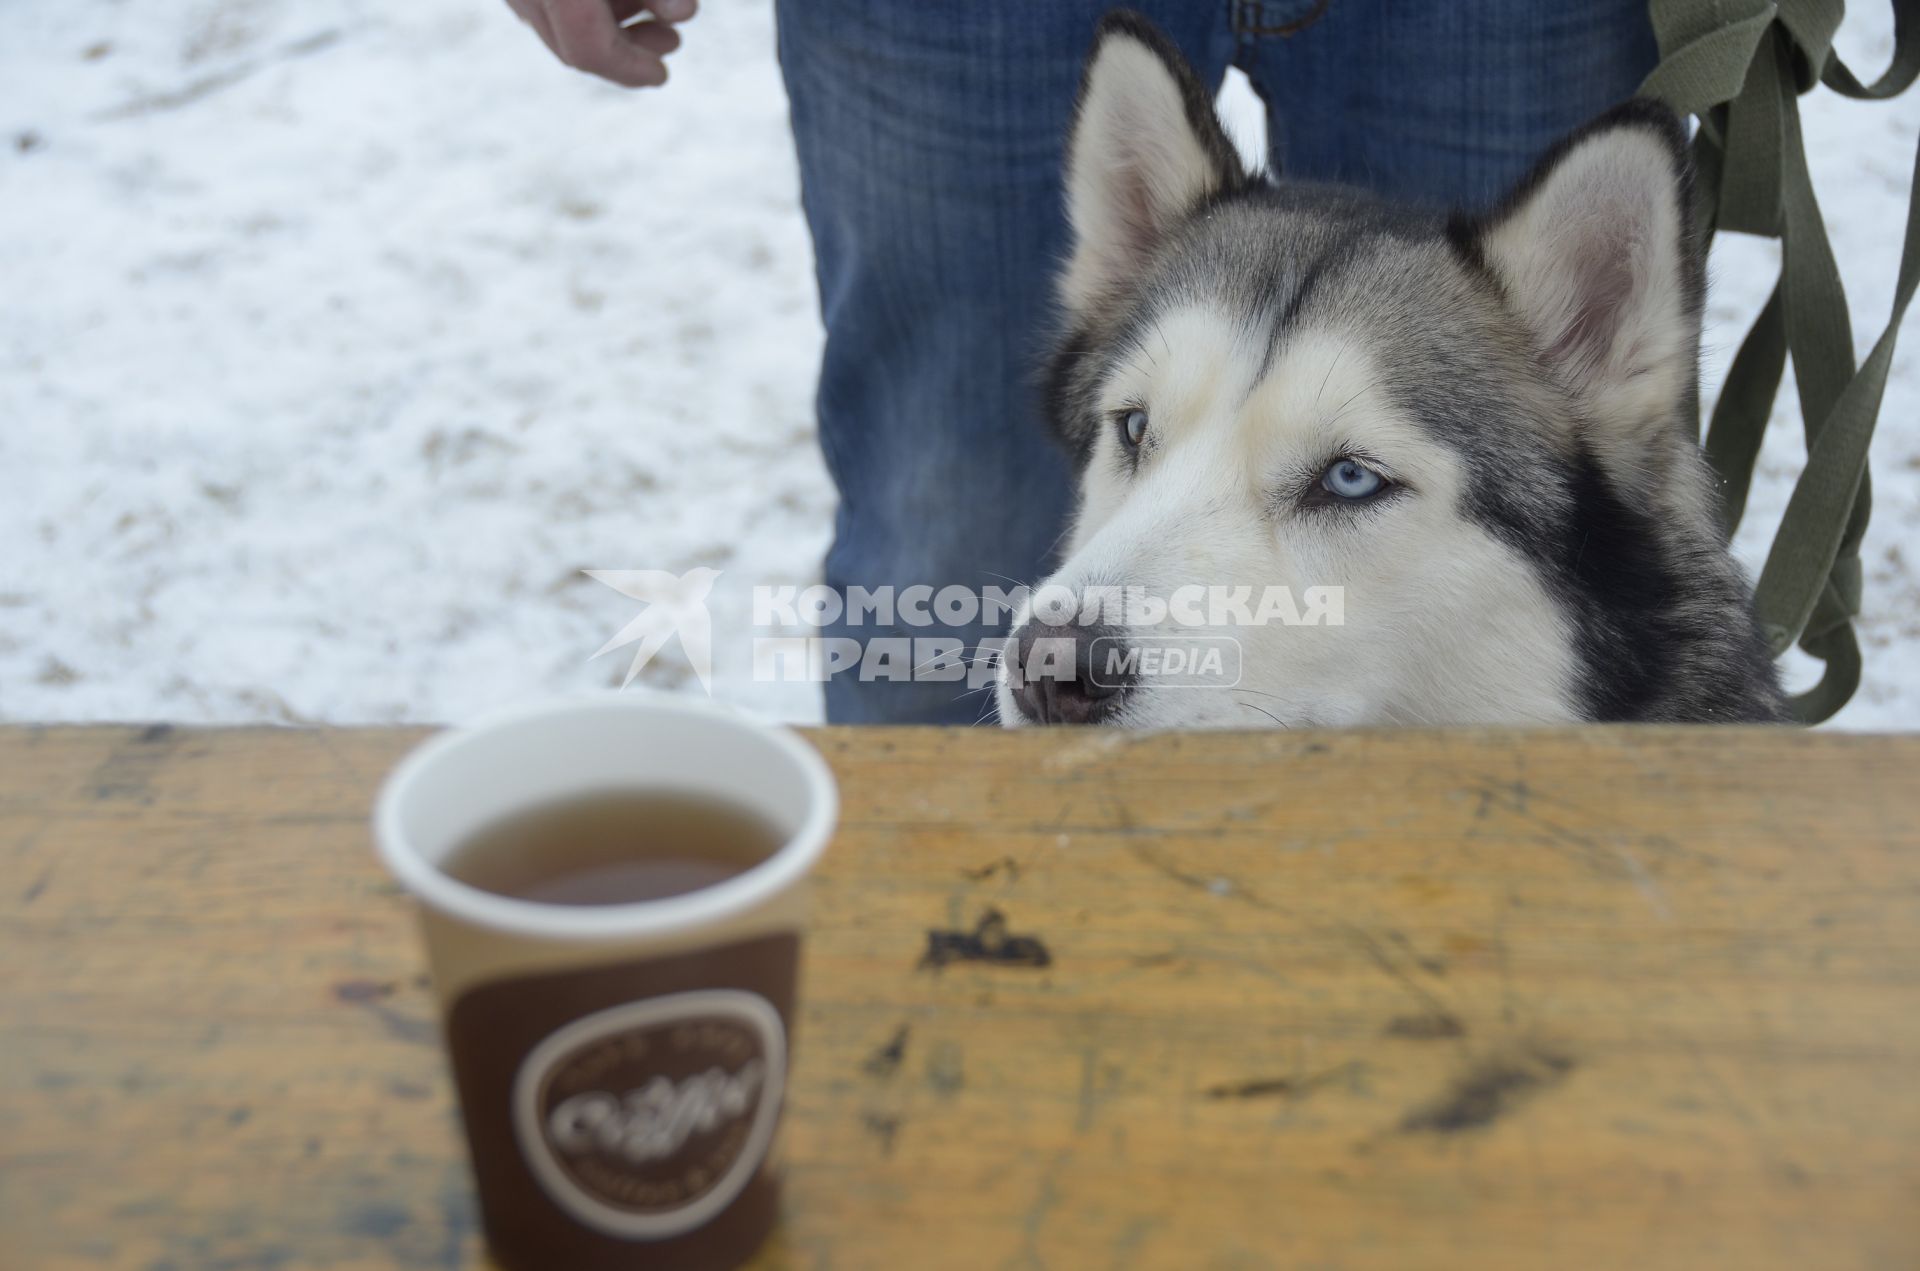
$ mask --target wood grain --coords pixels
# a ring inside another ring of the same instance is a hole
[[[813,733],[842,780],[846,821],[819,877],[787,1130],[787,1220],[760,1269],[919,1271],[924,1268],[1896,1268],[1920,1261],[1920,739],[1708,730],[1200,735],[861,729]],[[4,1271],[439,1268],[481,1263],[469,1186],[410,910],[373,862],[364,821],[374,787],[418,731],[152,728],[0,729],[0,1266]],[[1045,948],[1047,965],[920,964],[932,931],[967,934],[991,911]]]

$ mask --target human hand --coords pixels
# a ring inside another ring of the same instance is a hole
[[[694,17],[698,0],[506,0],[515,13],[529,24],[563,63],[629,88],[664,85],[669,75],[664,60],[682,42],[675,26]],[[642,20],[622,26],[638,15]]]

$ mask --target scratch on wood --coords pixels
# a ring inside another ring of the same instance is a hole
[[[1023,1255],[1026,1266],[1044,1271],[1046,1264],[1038,1248],[1038,1239],[1058,1202],[1058,1176],[1071,1160],[1071,1153],[1063,1151],[1056,1156],[1041,1176],[1036,1187],[1034,1202],[1021,1218],[1024,1239]]]
[[[1050,772],[1101,764],[1113,751],[1126,747],[1133,737],[1123,730],[1094,728],[1074,730],[1087,735],[1051,747],[1042,762],[1043,767]]]
[[[1474,788],[1479,797],[1474,820],[1487,821],[1495,809],[1513,814],[1537,831],[1549,846],[1582,863],[1601,876],[1625,879],[1635,886],[1662,920],[1671,920],[1665,896],[1653,876],[1631,850],[1608,835],[1595,835],[1556,821],[1534,807],[1535,803],[1558,807],[1578,822],[1605,825],[1605,818],[1596,817],[1575,803],[1529,790],[1524,782],[1504,782],[1490,778]],[[1678,859],[1766,878],[1774,876],[1770,870],[1681,845],[1661,835],[1631,835],[1644,848],[1658,857]]]
[[[22,892],[20,900],[23,906],[31,905],[44,894],[50,882],[53,871],[50,867],[41,873],[39,877]]]
[[[1008,882],[1017,881],[1021,871],[1019,863],[1016,859],[1009,855],[979,867],[961,869],[961,874],[972,881],[984,881],[1004,872]]]
[[[1405,988],[1423,1004],[1427,1013],[1436,1017],[1450,1015],[1443,1002],[1390,957],[1385,947],[1363,927],[1346,920],[1339,920],[1338,927],[1361,948],[1376,966]]]
[[[1609,844],[1611,850],[1621,863],[1633,885],[1658,918],[1666,922],[1672,922],[1672,912],[1661,887],[1633,853],[1623,845]]]
[[[1145,864],[1181,885],[1240,902],[1268,913],[1289,913],[1285,907],[1271,903],[1230,879],[1208,879],[1185,871],[1160,856],[1147,843],[1136,841],[1128,844],[1129,852]],[[1337,919],[1332,928],[1358,944],[1372,962],[1417,998],[1429,1014],[1438,1017],[1451,1015],[1441,1000],[1394,960],[1383,944],[1365,929],[1347,919]],[[1408,953],[1422,969],[1434,970],[1409,947]]]
[[[878,1140],[882,1157],[892,1157],[901,1120],[896,1116],[870,1111],[863,1113],[862,1121],[864,1128]]]
[[[869,1075],[879,1078],[890,1077],[897,1071],[905,1057],[911,1030],[909,1024],[903,1023],[898,1028],[890,1040],[873,1051],[862,1064],[862,1070]]]
[[[1216,897],[1237,900],[1254,908],[1275,913],[1276,908],[1228,876],[1204,877],[1185,871],[1163,858],[1145,842],[1135,841],[1128,844],[1130,854],[1164,876],[1181,885]]]
[[[1106,1081],[1099,1080],[1100,1054],[1095,1048],[1085,1048],[1081,1055],[1081,1074],[1077,1100],[1075,1129],[1077,1133],[1086,1133],[1093,1128],[1100,1105],[1111,1098],[1113,1079],[1121,1073],[1119,1069],[1109,1066],[1104,1074]]]

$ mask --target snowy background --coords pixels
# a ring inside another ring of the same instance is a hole
[[[638,607],[580,570],[716,567],[715,630],[745,630],[752,585],[813,582],[828,538],[833,498],[814,445],[810,406],[820,333],[767,0],[707,0],[664,91],[633,96],[563,69],[497,0],[346,0],[311,6],[276,0],[10,0],[0,34],[0,719],[344,722],[450,720],[516,697],[619,683],[626,657],[588,658]],[[1839,726],[1907,729],[1920,724],[1920,578],[1910,551],[1920,516],[1920,334],[1909,330],[1874,445],[1875,515],[1867,543],[1866,682]],[[1806,102],[1808,147],[1865,350],[1886,321],[1920,113],[1920,91],[1891,105],[1851,104],[1823,92]],[[1716,250],[1708,339],[1710,392],[1775,276],[1771,245],[1726,239]],[[1756,572],[1803,453],[1790,408],[1777,414],[1738,549]],[[754,683],[743,645],[716,651],[716,693],[791,719],[818,718],[814,687]],[[1877,74],[1892,52],[1885,5],[1857,4],[1840,43],[1856,70]],[[1259,107],[1236,78],[1224,98],[1242,146],[1258,149]],[[692,683],[676,642],[641,677],[659,685]]]

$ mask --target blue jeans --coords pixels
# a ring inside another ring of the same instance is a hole
[[[1032,378],[1048,338],[1051,272],[1066,250],[1061,160],[1083,61],[1098,17],[1113,5],[1092,0],[778,0],[779,56],[788,92],[827,337],[817,401],[821,445],[841,499],[824,578],[831,587],[1000,586],[1036,581],[1049,567],[1072,505],[1070,474],[1040,421]],[[1267,106],[1272,164],[1285,175],[1346,181],[1420,203],[1477,207],[1495,200],[1553,140],[1633,92],[1658,55],[1642,0],[1136,0],[1216,89],[1230,64],[1244,69]],[[845,672],[826,684],[827,717],[834,722],[975,723],[989,710],[990,693],[968,694],[965,683],[871,680]],[[827,636],[959,637],[971,644],[1001,632],[989,626],[851,626],[843,620]]]

